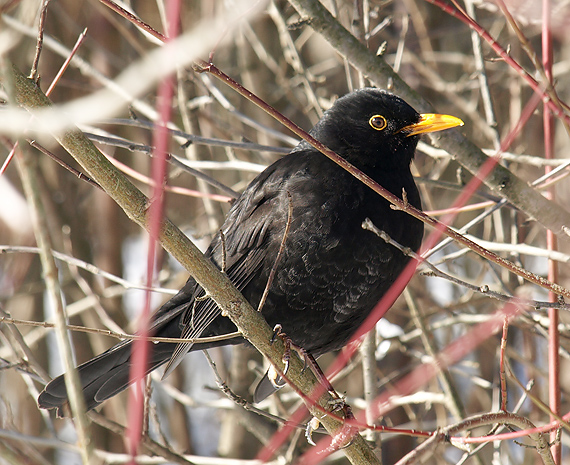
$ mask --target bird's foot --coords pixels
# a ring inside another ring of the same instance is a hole
[[[293,343],[291,339],[282,331],[282,326],[279,324],[275,324],[273,331],[273,335],[270,341],[270,345],[274,343],[277,337],[281,338],[285,345],[285,350],[282,357],[282,361],[284,365],[283,371],[283,375],[287,374],[289,368],[291,352],[291,347],[296,347]]]
[[[331,413],[342,412],[345,421],[348,420],[353,420],[354,418],[351,407],[346,401],[346,397],[338,395],[335,391],[336,396],[332,396],[336,398],[334,398],[329,401],[330,409]]]
[[[341,400],[341,397],[336,392],[319,366],[313,355],[301,347],[296,345],[282,330],[282,326],[278,324],[274,326],[273,335],[269,344],[273,344],[277,337],[281,338],[285,345],[285,350],[282,359],[285,366],[283,372],[285,376],[289,368],[289,363],[291,355],[291,349],[295,350],[304,362],[303,373],[309,366],[317,377],[319,381],[334,398]]]
[[[335,434],[329,447],[332,451],[345,448],[351,445],[358,430],[351,422],[355,418],[350,407],[345,401],[344,397],[339,397],[337,394],[338,399],[333,399],[328,404],[332,406],[331,413],[342,411],[345,422],[341,429]],[[314,446],[316,445],[312,438],[312,433],[319,429],[321,422],[317,417],[313,417],[307,424],[305,431],[305,436],[308,443]]]
[[[328,402],[331,408],[331,412],[336,412],[343,411],[345,418],[353,418],[353,415],[350,406],[347,404],[344,396],[340,396],[335,392],[336,395]]]

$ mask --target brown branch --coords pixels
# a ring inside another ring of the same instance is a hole
[[[288,0],[293,6],[316,32],[320,33],[336,50],[379,87],[387,88],[388,81],[392,83],[392,90],[421,112],[433,112],[432,107],[402,80],[383,59],[358,41],[350,32],[346,30],[318,0]],[[546,228],[553,230],[558,236],[570,236],[570,212],[559,205],[550,201],[504,167],[497,165],[489,176],[484,179],[484,183],[492,190],[526,213],[531,218],[535,219]],[[432,141],[449,152],[457,162],[475,175],[489,158],[482,151],[458,131],[444,131],[430,136]]]
[[[250,342],[282,372],[284,368],[282,358],[285,347],[279,338],[271,344],[273,332],[259,312],[255,311],[237,290],[227,276],[219,271],[178,228],[167,219],[163,219],[158,237],[163,247],[189,271],[196,281],[216,303],[222,311],[222,315],[229,317],[246,339]],[[110,163],[79,130],[70,130],[53,136],[77,161],[83,168],[117,203],[125,212],[129,218],[148,231],[150,227],[148,219],[148,199]],[[27,109],[33,109],[52,106],[51,101],[45,96],[34,82],[26,78],[17,68],[13,66],[13,77],[17,103]],[[304,362],[298,357],[291,357],[287,378],[308,398],[319,383],[312,372],[304,369]],[[316,405],[308,405],[309,410],[318,417],[329,433],[334,437],[344,430],[344,423],[322,413],[322,409],[329,411],[333,397],[324,392],[316,401]],[[375,464],[379,463],[377,458],[361,436],[357,433],[350,444],[343,451],[353,464]]]
[[[367,175],[355,167],[280,113],[246,88],[224,73],[211,63],[203,61],[197,61],[194,68],[198,72],[206,72],[213,75],[276,119],[286,127],[317,149],[326,156],[391,203],[394,209],[400,210],[405,212],[467,247],[482,257],[493,262],[517,275],[558,295],[562,295],[570,298],[570,290],[537,275],[493,253],[444,224],[420,211],[407,202],[401,199],[384,188]],[[529,190],[536,194],[544,200],[547,200],[531,188],[525,183]],[[496,165],[495,170],[501,165]]]
[[[56,162],[57,164],[77,177],[77,178],[86,182],[90,185],[99,189],[101,188],[94,180],[80,171],[74,168],[70,165],[58,157],[52,152],[47,149],[37,142],[38,141],[27,139],[28,144],[33,147]]]
[[[45,23],[47,16],[47,11],[50,0],[43,0],[41,6],[37,38],[35,54],[29,78],[38,83],[40,77],[38,71],[38,67],[42,49],[43,47],[43,39],[44,35]]]
[[[506,316],[503,325],[503,330],[501,339],[500,352],[500,369],[499,373],[500,381],[500,409],[503,411],[507,411],[507,391],[505,371],[505,352],[507,345],[507,339],[509,322]]]
[[[523,417],[512,413],[504,412],[497,413],[488,413],[472,416],[440,430],[427,440],[395,464],[398,465],[410,465],[422,462],[422,457],[433,454],[436,447],[440,444],[448,442],[462,450],[466,450],[466,444],[461,442],[459,438],[450,437],[460,432],[487,425],[506,424],[512,425],[524,430],[525,429],[530,430],[536,428],[529,420]],[[545,465],[555,465],[546,440],[543,433],[529,433],[528,437],[536,443],[536,449]],[[493,440],[490,436],[489,441]]]
[[[232,339],[241,336],[241,332],[235,332],[217,336],[190,338],[148,337],[123,333],[106,329],[92,328],[76,325],[68,324],[64,326],[68,330],[78,332],[108,336],[121,340],[143,340],[156,343],[190,343],[192,344],[217,342]],[[6,316],[0,315],[0,322],[12,325],[17,325],[55,329],[57,325],[55,323],[32,321],[28,320],[16,319]]]
[[[148,24],[140,19],[111,0],[98,0],[103,4],[142,30],[145,31],[163,43],[168,38],[158,31],[153,28]]]

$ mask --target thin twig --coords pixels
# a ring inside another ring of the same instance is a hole
[[[83,269],[94,275],[99,276],[116,283],[122,286],[126,289],[150,290],[171,295],[177,294],[175,289],[160,288],[154,286],[150,288],[141,284],[136,284],[117,276],[102,270],[98,267],[92,264],[68,255],[51,249],[50,253],[58,260]],[[10,246],[0,245],[0,253],[28,253],[39,254],[41,250],[37,247],[21,246]]]
[[[157,39],[161,42],[165,42],[167,39],[167,37],[161,33],[157,31],[145,22],[139,19],[137,16],[121,7],[115,3],[111,0],[98,0],[103,4],[139,28],[148,33]]]
[[[477,77],[479,81],[479,85],[486,121],[493,134],[493,141],[495,152],[500,146],[500,138],[497,129],[497,123],[493,106],[485,64],[483,56],[481,38],[473,29],[471,35],[471,39],[473,46],[473,55],[477,72]],[[465,3],[467,11],[474,20],[476,12],[473,0],[467,0]]]
[[[288,213],[283,235],[278,252],[272,267],[263,293],[257,308],[258,312],[262,311],[264,305],[268,295],[270,288],[272,284],[280,261],[285,249],[285,244],[290,228],[292,221],[293,208],[292,201],[292,197],[289,191],[287,191],[288,207]]]
[[[55,326],[58,345],[66,371],[65,383],[72,411],[76,419],[76,429],[78,437],[78,442],[83,463],[93,463],[93,446],[90,433],[90,424],[85,414],[85,404],[81,391],[79,377],[74,364],[71,345],[66,328],[66,314],[61,298],[61,290],[57,277],[57,268],[51,252],[52,246],[48,232],[47,219],[42,200],[38,191],[36,170],[31,161],[31,156],[20,151],[18,165],[25,191],[33,212],[34,231],[38,245],[46,286],[47,295],[54,310],[56,322]]]
[[[74,168],[47,149],[34,140],[28,140],[29,145],[35,148],[53,160],[66,170],[75,175],[77,178],[86,182],[92,186],[102,190],[101,186],[88,176],[82,172]]]
[[[507,360],[505,358],[505,364],[506,372],[510,379],[514,381],[518,385],[520,389],[524,391],[527,396],[538,408],[552,417],[552,422],[559,423],[553,427],[548,429],[553,430],[563,427],[567,432],[570,432],[570,424],[568,421],[569,413],[563,417],[559,414],[555,412],[544,402],[530,391],[528,391],[515,375]]]
[[[87,29],[86,27],[79,36],[77,40],[70,53],[60,68],[46,91],[46,96],[50,96],[51,93],[70,64],[72,59],[76,54],[86,37]]]
[[[39,79],[38,69],[39,63],[40,58],[43,46],[43,41],[45,25],[46,20],[48,7],[50,0],[43,0],[41,4],[40,14],[36,46],[35,54],[29,78],[37,83]]]
[[[311,136],[298,126],[244,87],[224,73],[211,63],[200,61],[195,64],[196,71],[202,73],[206,72],[212,74],[249,100],[264,110],[297,135],[302,138],[329,158],[387,200],[397,209],[407,213],[469,248],[484,258],[493,262],[517,275],[550,291],[570,298],[570,290],[537,275],[493,253],[471,241],[444,224],[420,211],[410,204],[406,204],[398,197],[381,186],[368,176],[360,171],[322,143]],[[491,166],[495,166],[496,160],[488,159],[481,171],[486,171],[479,174],[484,178],[491,170]]]
[[[457,423],[441,429],[397,463],[396,465],[410,465],[422,462],[422,458],[429,454],[431,455],[437,445],[451,441],[451,444],[464,450],[465,444],[469,444],[479,442],[488,442],[495,440],[495,436],[490,436],[482,438],[468,438],[453,436],[460,432],[487,425],[502,424],[510,424],[518,427],[522,429],[530,430],[535,427],[530,421],[521,416],[505,412],[487,413],[473,416],[465,419]],[[541,433],[532,433],[527,434],[536,444],[536,448],[542,459],[545,465],[555,465],[549,450],[547,442]]]
[[[176,338],[145,336],[127,334],[107,329],[90,328],[76,325],[66,324],[65,328],[71,331],[108,336],[121,340],[140,340],[157,343],[171,343],[175,344],[182,343],[189,343],[193,344],[219,342],[242,336],[240,332],[235,332],[216,336],[193,338]],[[56,323],[32,321],[28,320],[16,319],[4,316],[0,316],[0,321],[9,324],[48,328],[57,328]]]
[[[450,275],[442,271],[425,259],[414,252],[395,241],[384,231],[380,230],[367,218],[362,225],[363,228],[372,231],[385,241],[397,248],[405,255],[421,263],[430,269],[431,273],[435,276],[443,278],[477,293],[505,302],[514,302],[520,305],[536,308],[547,308],[553,305],[551,302],[544,302],[528,300],[512,296],[501,294],[490,289],[488,285],[477,286],[466,282]],[[570,304],[560,303],[558,308],[570,308]],[[424,272],[425,276],[429,274]]]
[[[507,390],[505,372],[505,352],[507,344],[508,326],[509,325],[508,318],[505,318],[503,326],[503,330],[501,339],[500,352],[500,369],[499,373],[500,379],[500,410],[507,412]]]
[[[376,331],[372,330],[366,335],[360,347],[362,362],[363,392],[365,404],[365,417],[366,423],[372,425],[376,423],[377,419],[374,414],[374,409],[370,407],[378,392],[379,388],[378,384],[377,363],[375,355],[377,347]],[[382,445],[382,439],[380,434],[371,429],[365,435],[367,440],[373,442],[377,449],[380,449]]]
[[[437,363],[437,358],[438,350],[435,343],[433,334],[425,323],[423,314],[421,314],[410,292],[406,287],[403,294],[411,314],[415,326],[420,329],[420,337],[424,347],[428,356],[432,358],[437,371],[437,377],[440,383],[448,401],[446,405],[452,415],[458,420],[465,417],[465,409],[461,402],[453,381],[448,371],[439,367]]]
[[[224,191],[229,194],[229,196],[217,194],[174,186],[167,185],[163,187],[165,191],[187,196],[199,198],[208,198],[214,201],[221,202],[230,202],[236,198],[237,194],[232,190],[224,187]],[[124,173],[130,177],[146,184],[152,187],[155,185],[154,180],[144,175],[127,165],[110,156],[106,155],[110,162]],[[211,179],[210,177],[192,169],[184,169],[193,174],[200,173],[200,176],[196,176],[198,178],[202,176]],[[211,184],[216,184],[216,186],[223,186],[224,185],[214,180]],[[169,161],[173,161],[173,157],[169,157]]]
[[[539,167],[550,166],[558,166],[568,164],[568,158],[556,158],[546,159],[541,157],[524,154],[520,154],[509,152],[502,152],[501,157],[503,160],[513,163],[526,164]],[[434,158],[449,158],[451,156],[446,150],[432,146],[421,140],[418,144],[418,150]],[[497,153],[496,149],[491,149],[483,148],[482,151],[488,156],[492,156]]]
[[[234,393],[223,379],[220,374],[215,363],[212,359],[207,349],[203,351],[203,352],[213,372],[220,391],[235,404],[248,411],[253,412],[261,416],[283,425],[290,424],[290,422],[278,416],[257,408],[243,398]],[[302,424],[291,425],[303,431],[306,429],[306,425]]]

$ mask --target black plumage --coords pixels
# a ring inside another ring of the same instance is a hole
[[[405,213],[391,209],[388,202],[307,143],[302,141],[292,152],[271,165],[253,180],[232,207],[222,227],[225,245],[225,272],[254,308],[258,306],[283,239],[291,206],[290,229],[261,313],[271,326],[279,324],[294,343],[315,356],[343,347],[404,268],[408,260],[400,251],[360,226],[366,217],[400,244],[415,250],[420,247],[424,224]],[[398,197],[405,190],[409,204],[421,209],[420,197],[409,167],[421,132],[436,131],[461,124],[461,120],[443,115],[421,115],[400,98],[379,89],[365,88],[351,93],[339,99],[311,131],[311,135],[322,142]],[[152,335],[166,337],[196,337],[229,333],[237,330],[229,319],[223,316],[211,300],[195,300],[205,292],[190,278],[180,292],[157,311],[153,318]],[[123,342],[78,367],[88,409],[93,408],[128,386],[131,342]],[[187,351],[201,349],[223,344],[244,342],[240,337],[228,341],[206,344],[182,345],[161,343],[152,345],[148,372],[168,362],[167,372],[173,368]],[[47,385],[38,400],[41,408],[60,408],[67,403],[65,383],[61,375]],[[220,268],[223,251],[221,235],[217,234],[205,254]]]

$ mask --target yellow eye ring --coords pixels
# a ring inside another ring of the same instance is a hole
[[[374,115],[369,119],[369,123],[372,128],[379,131],[382,130],[386,128],[387,124],[386,118],[381,115]]]

